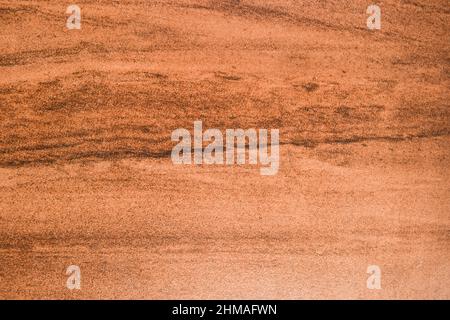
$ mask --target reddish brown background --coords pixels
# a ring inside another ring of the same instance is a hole
[[[67,1],[24,1],[0,0],[0,298],[246,298],[250,299],[357,298],[414,298],[437,299],[450,298],[450,185],[449,181],[450,139],[450,53],[449,0],[382,1],[382,30],[369,32],[366,25],[368,1],[229,0],[117,1],[75,1],[82,9],[82,30],[65,30]],[[281,140],[281,167],[277,176],[261,177],[257,168],[250,166],[173,166],[170,159],[172,129],[192,128],[194,120],[202,120],[205,128],[279,128]],[[81,266],[82,290],[66,290],[66,268],[72,264]],[[382,290],[366,289],[366,268],[373,263],[382,269]]]

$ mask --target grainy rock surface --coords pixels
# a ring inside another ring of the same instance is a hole
[[[81,8],[82,30],[65,29],[67,1],[0,1],[0,298],[17,298],[243,298],[247,299],[368,298],[450,298],[450,44],[450,2],[441,0],[382,1],[382,30],[372,32],[366,28],[366,1],[265,1],[261,0],[75,1]],[[192,130],[194,120],[202,120],[204,128],[263,128],[280,130],[280,170],[277,176],[263,177],[255,166],[174,166],[170,159],[172,130],[183,127]],[[83,289],[71,291],[66,288],[66,268],[73,264],[81,267]],[[382,290],[367,290],[367,265],[379,265],[382,271]]]

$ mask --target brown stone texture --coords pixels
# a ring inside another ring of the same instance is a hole
[[[107,299],[112,298],[183,299],[450,299],[450,4],[448,0],[388,0],[379,2],[382,12],[382,30],[368,30],[366,9],[371,1],[217,0],[73,0],[81,9],[81,30],[66,30],[68,1],[34,1],[0,0],[0,299]],[[173,165],[170,156],[172,131],[177,128],[192,129],[194,120],[202,120],[204,128],[263,128],[280,130],[280,170],[276,176],[261,176],[257,165]],[[70,264],[81,267],[81,290],[67,290],[65,270]],[[369,290],[366,286],[368,265],[379,265],[382,272],[382,290]]]

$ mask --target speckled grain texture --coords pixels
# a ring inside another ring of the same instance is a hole
[[[408,299],[450,299],[450,2],[442,0],[386,1],[379,3],[382,9],[382,30],[368,31],[366,25],[368,1],[306,1],[272,0],[74,1],[82,9],[82,30],[65,30],[67,1],[0,1],[0,299],[89,299],[96,298],[207,299],[303,299],[307,298]],[[170,157],[172,129],[183,127],[191,130],[194,120],[202,120],[205,128],[280,128],[280,170],[277,176],[263,177],[255,166],[173,166]],[[72,263],[81,267],[81,290],[67,290],[65,269]],[[382,290],[368,290],[366,268],[374,263],[382,269]]]

